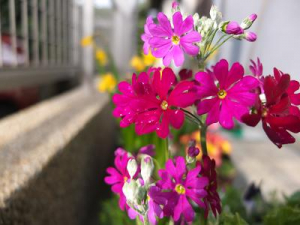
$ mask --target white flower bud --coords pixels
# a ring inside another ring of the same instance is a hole
[[[222,13],[218,10],[217,6],[213,5],[212,6],[210,10],[210,15],[211,19],[217,23],[218,25],[221,21],[222,19]]]
[[[137,166],[138,168],[136,160],[132,158],[132,159],[129,160],[127,164],[127,169],[129,174],[132,179],[135,174],[137,170]]]
[[[212,20],[215,20],[217,16],[218,10],[217,6],[213,5],[212,6],[210,10],[210,16]]]
[[[154,166],[152,158],[149,156],[145,156],[147,157],[143,157],[141,164],[141,175],[146,185],[149,181],[151,176],[154,169]]]
[[[136,200],[138,193],[138,186],[139,188],[137,181],[133,180],[132,179],[129,183],[127,182],[124,183],[122,190],[125,196],[127,201],[131,203],[135,203],[136,201]]]

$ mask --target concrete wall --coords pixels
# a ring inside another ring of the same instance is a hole
[[[48,225],[52,224],[59,225],[94,224],[97,220],[99,201],[103,187],[104,170],[108,163],[109,156],[113,155],[115,122],[112,118],[111,109],[107,104],[108,100],[106,96],[80,88],[57,98],[49,100],[0,122],[0,140],[2,136],[0,152],[0,224]],[[6,128],[6,133],[12,133],[8,135],[2,130]]]

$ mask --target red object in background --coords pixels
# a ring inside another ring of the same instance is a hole
[[[0,118],[6,116],[19,110],[27,107],[38,102],[39,98],[39,87],[19,87],[21,88],[12,89],[8,90],[0,91]],[[12,48],[12,43],[11,38],[9,34],[1,34],[2,44],[2,52],[3,62],[4,66],[9,66],[13,64],[13,61],[16,57],[18,65],[23,65],[25,61],[24,52],[22,45],[22,39],[17,38],[17,47],[16,56],[15,54]]]
[[[34,104],[38,101],[39,91],[38,93],[38,88],[34,87],[35,88],[20,88],[11,90],[3,91],[0,92],[0,106],[2,102],[9,102],[16,106],[17,109],[22,109]]]

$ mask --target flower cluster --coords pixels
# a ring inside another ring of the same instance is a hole
[[[126,209],[130,218],[133,219],[139,216],[142,221],[146,219],[152,224],[157,224],[156,218],[171,217],[176,221],[183,220],[189,222],[193,221],[195,217],[195,213],[194,209],[195,205],[204,209],[207,217],[210,208],[214,215],[221,212],[221,205],[219,196],[216,190],[217,186],[216,179],[216,174],[214,161],[207,156],[202,163],[197,163],[194,168],[188,169],[184,158],[180,156],[174,160],[170,159],[165,163],[165,169],[160,169],[158,173],[161,179],[156,182],[152,178],[152,174],[154,170],[153,160],[151,156],[142,154],[140,157],[129,156],[124,150],[118,149],[116,152],[115,164],[116,168],[111,167],[107,169],[109,176],[105,178],[105,182],[112,185],[112,191],[116,193],[120,196],[120,207],[122,210]],[[142,158],[139,166],[138,158]]]
[[[118,87],[121,94],[115,94],[113,97],[113,102],[117,105],[113,113],[114,116],[122,118],[120,125],[122,127],[126,127],[134,122],[135,125],[136,133],[140,135],[156,131],[157,135],[162,138],[166,138],[169,133],[169,126],[179,129],[182,125],[185,117],[184,112],[179,108],[184,108],[190,106],[194,103],[196,95],[193,82],[189,81],[180,81],[174,86],[176,79],[174,72],[169,68],[162,69],[158,68],[153,68],[146,72],[142,72],[137,76],[133,74],[131,83],[124,81],[119,84]]]
[[[262,65],[258,59],[257,64],[253,62],[250,68],[254,76],[259,76],[261,84],[258,91],[260,93],[260,97],[255,104],[250,112],[243,116],[242,120],[249,126],[256,126],[261,121],[264,130],[271,141],[280,148],[281,148],[283,144],[295,143],[295,138],[288,132],[299,133],[300,131],[300,111],[298,107],[300,104],[300,93],[296,93],[300,89],[299,81],[291,80],[290,75],[286,74],[275,68],[274,69],[274,75],[264,76],[262,74]]]
[[[228,21],[222,22],[222,24],[220,26],[221,31],[222,31],[227,34],[234,35],[235,38],[240,39],[245,39],[248,41],[252,42],[256,41],[257,37],[257,35],[253,32],[245,31],[248,29],[249,29],[257,18],[257,15],[255,14],[251,14],[251,15],[244,19],[241,24],[235,21]]]
[[[295,139],[290,133],[300,133],[300,84],[288,75],[275,68],[273,75],[263,76],[263,66],[259,59],[255,62],[251,61],[250,71],[253,75],[247,75],[242,65],[236,62],[230,66],[226,60],[222,59],[213,66],[205,70],[206,60],[221,46],[231,38],[240,39],[245,39],[252,42],[256,40],[256,34],[248,31],[258,16],[253,14],[246,18],[240,24],[234,21],[222,21],[222,15],[214,5],[211,9],[210,18],[204,17],[199,18],[198,14],[185,16],[180,10],[179,3],[173,2],[172,7],[172,15],[170,19],[164,13],[158,13],[156,24],[150,15],[144,26],[144,33],[141,37],[144,42],[144,60],[148,54],[149,59],[153,59],[151,52],[155,58],[162,58],[164,66],[170,65],[173,60],[176,67],[183,66],[185,54],[196,56],[199,67],[199,71],[194,74],[192,70],[182,69],[177,77],[171,68],[149,68],[147,72],[142,72],[138,75],[133,74],[131,81],[123,81],[118,84],[119,93],[113,94],[113,101],[116,107],[113,112],[114,117],[120,118],[120,126],[124,128],[134,124],[136,133],[140,135],[156,132],[158,137],[165,139],[166,145],[163,162],[154,159],[153,145],[143,147],[136,156],[131,155],[122,149],[118,149],[115,154],[115,166],[107,169],[109,175],[105,179],[106,183],[112,185],[112,191],[120,196],[119,205],[122,210],[126,210],[131,219],[138,218],[146,224],[157,224],[157,219],[168,217],[178,223],[192,222],[195,218],[196,208],[201,208],[206,219],[210,210],[215,216],[221,212],[221,201],[217,191],[217,176],[215,167],[220,165],[219,157],[225,147],[221,146],[223,141],[219,138],[215,139],[211,138],[207,128],[213,124],[219,123],[224,129],[231,129],[235,127],[235,120],[254,127],[261,121],[264,130],[271,141],[280,148],[285,144],[294,143]],[[179,156],[171,158],[168,143],[170,128],[181,129],[186,118],[199,127],[197,142],[201,143],[201,147],[194,141],[186,140],[190,143],[185,157]],[[141,63],[141,59],[135,58],[132,62],[138,72],[148,65]],[[210,143],[218,146],[217,154],[212,154],[210,150]],[[214,39],[219,30],[224,33],[216,42]],[[82,42],[84,46],[92,40],[88,38]],[[110,78],[106,83],[112,83]]]
[[[159,13],[157,17],[159,24],[155,24],[151,16],[147,18],[146,23],[144,27],[145,32],[141,37],[144,42],[144,53],[148,54],[150,48],[153,55],[158,58],[163,58],[163,62],[165,66],[171,65],[170,64],[173,59],[176,66],[181,66],[184,61],[184,52],[195,57],[199,52],[199,47],[194,44],[201,41],[201,37],[199,33],[194,30],[194,21],[191,15],[184,19],[180,11],[176,11],[172,17],[172,22],[173,26],[172,28],[171,23],[165,14]]]

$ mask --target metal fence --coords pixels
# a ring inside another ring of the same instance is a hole
[[[0,32],[1,36],[0,41],[0,89],[4,89],[22,85],[33,85],[71,77],[78,71],[80,48],[79,44],[81,35],[81,7],[76,4],[74,0],[0,0]]]

